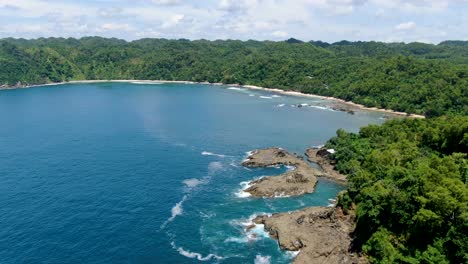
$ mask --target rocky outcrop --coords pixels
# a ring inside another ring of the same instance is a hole
[[[340,104],[333,104],[330,108],[336,111],[346,112],[347,113],[353,115],[355,114],[355,109],[354,109],[348,105]]]
[[[255,224],[264,224],[266,231],[274,238],[278,240],[279,246],[283,249],[293,251],[301,250],[293,262],[297,264],[312,264],[316,263],[325,264],[329,264],[366,263],[365,259],[357,254],[350,252],[351,242],[352,241],[351,234],[354,229],[354,215],[344,215],[340,208],[311,207],[299,211],[260,216],[254,219]]]
[[[346,183],[346,175],[344,175],[335,170],[335,161],[330,158],[331,153],[325,148],[310,148],[306,150],[306,155],[308,158],[308,160],[319,165],[322,168],[323,172],[322,176],[342,183]]]
[[[313,192],[317,181],[316,177],[322,174],[320,171],[312,167],[301,158],[282,149],[278,148],[267,148],[269,149],[256,150],[241,164],[244,166],[254,168],[284,165],[293,166],[294,169],[278,176],[268,176],[251,182],[250,185],[245,191],[256,197],[268,197],[291,196],[295,196]]]

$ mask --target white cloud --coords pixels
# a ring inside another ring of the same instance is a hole
[[[176,26],[184,20],[185,16],[184,14],[175,14],[168,19],[162,24],[162,28],[165,29],[170,28]]]
[[[272,36],[279,38],[285,38],[289,35],[288,34],[287,32],[278,30],[279,31],[274,31],[272,34]]]
[[[135,28],[128,24],[110,23],[106,23],[102,25],[97,30],[98,32],[107,31],[134,31],[135,29]]]
[[[395,28],[397,30],[411,30],[415,28],[416,28],[416,23],[412,21],[407,22],[398,24]]]
[[[181,4],[183,2],[180,0],[152,0],[152,2],[158,5],[164,5],[168,6]]]
[[[322,40],[330,42],[346,39],[351,40],[393,40],[404,41],[429,40],[433,42],[439,42],[445,39],[463,39],[468,37],[468,0],[462,0],[334,0],[238,0],[200,1],[189,0],[119,0],[119,5],[110,5],[111,0],[90,1],[0,0],[0,37],[30,37],[67,36],[78,37],[91,35],[124,38],[129,40],[148,37],[207,39],[239,39],[278,40],[290,37],[306,40]]]

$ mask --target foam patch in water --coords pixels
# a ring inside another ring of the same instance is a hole
[[[230,87],[226,89],[230,90],[243,91],[247,90],[245,89],[244,89],[237,87]]]
[[[196,259],[200,261],[208,261],[212,259],[214,259],[219,260],[224,258],[211,253],[204,257],[203,256],[201,253],[187,251],[181,247],[176,247],[174,242],[171,242],[172,247],[178,251],[180,255],[184,256],[188,258]]]
[[[161,225],[161,229],[164,229],[167,225],[167,224],[171,222],[178,216],[183,214],[183,210],[182,206],[186,199],[187,199],[187,195],[184,195],[181,201],[177,203],[176,204],[171,210],[171,217],[165,222]]]
[[[189,188],[194,188],[201,184],[204,184],[204,181],[199,179],[193,178],[191,179],[187,179],[182,182]]]
[[[240,183],[241,189],[237,192],[234,194],[239,198],[246,198],[251,196],[251,194],[247,192],[244,191],[251,186],[251,181],[245,181]]]
[[[240,237],[230,237],[225,240],[225,242],[240,243],[254,242],[262,238],[268,238],[270,237],[268,232],[266,232],[263,224],[257,224],[253,221],[257,216],[257,214],[253,214],[246,220],[235,220],[231,222],[231,225],[238,226],[242,227],[243,235]]]
[[[271,256],[266,256],[256,255],[256,257],[254,261],[254,264],[270,264],[271,262]]]
[[[200,154],[206,156],[216,156],[221,158],[225,158],[226,156],[227,155],[212,153],[213,152],[204,151]]]

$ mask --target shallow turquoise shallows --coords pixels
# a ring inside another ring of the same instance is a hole
[[[248,169],[238,166],[246,156],[246,152],[256,148],[278,146],[302,154],[307,147],[321,145],[341,127],[355,132],[363,125],[382,122],[382,113],[360,112],[353,115],[328,109],[329,102],[319,99],[287,96],[224,86],[173,84],[101,83],[96,84],[75,84],[0,91],[0,263],[199,263],[255,263],[289,263],[294,255],[283,251],[258,227],[246,232],[244,228],[255,214],[288,211],[314,205],[326,206],[342,187],[329,181],[320,180],[315,193],[296,198],[258,199],[247,197],[241,190],[241,183],[265,175],[279,174],[288,168]]]

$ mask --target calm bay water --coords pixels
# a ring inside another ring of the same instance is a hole
[[[314,205],[326,206],[342,187],[321,179],[315,193],[296,198],[256,199],[242,196],[240,183],[260,176],[282,173],[286,168],[249,170],[239,166],[248,151],[257,148],[277,146],[302,154],[307,147],[323,144],[339,128],[355,131],[361,126],[371,123],[382,123],[382,113],[358,112],[355,116],[325,108],[329,102],[318,99],[274,95],[268,92],[201,85],[169,84],[149,85],[126,83],[101,83],[97,84],[79,84],[0,91],[0,263],[197,263],[201,261],[227,263],[290,263],[292,255],[278,249],[277,243],[258,228],[246,233],[243,227],[254,214],[288,211]],[[291,107],[305,102],[313,107]]]

